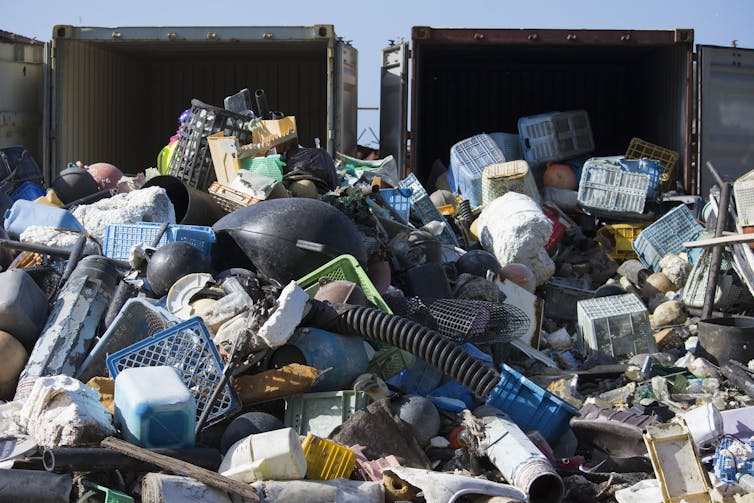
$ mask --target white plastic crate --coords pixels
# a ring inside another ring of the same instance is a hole
[[[521,148],[520,136],[517,134],[497,132],[498,133],[489,133],[489,135],[492,139],[502,151],[506,161],[523,160],[524,158]]]
[[[508,192],[518,192],[529,196],[539,203],[541,199],[539,192],[527,162],[522,160],[501,163],[497,163],[486,167],[483,172],[482,179],[482,204],[487,205],[492,201]]]
[[[584,110],[563,112],[553,112],[519,118],[518,127],[524,157],[531,166],[550,161],[564,160],[588,153],[594,150],[594,142],[588,115]]]
[[[733,187],[737,213],[738,213],[738,224],[743,227],[746,226],[754,226],[754,169],[736,180]]]
[[[677,253],[684,250],[683,243],[689,241],[695,240],[703,228],[696,220],[690,210],[684,205],[680,205],[667,213],[640,233],[633,241],[633,247],[640,261],[647,267],[656,272],[659,271],[659,262],[667,253]]]
[[[650,184],[650,176],[645,174],[628,172],[612,163],[609,159],[599,158],[592,158],[584,163],[578,193],[578,201],[585,212],[592,214],[616,214],[635,213],[640,215],[643,211]]]
[[[450,158],[449,181],[452,189],[460,193],[463,198],[469,200],[473,208],[482,205],[482,176],[485,168],[490,165],[507,161],[502,151],[488,134],[479,134],[455,144],[450,151]]]
[[[646,307],[636,295],[632,294],[596,298],[578,301],[577,306],[578,332],[584,343],[590,350],[599,352],[616,357],[656,351],[656,346],[650,324]]]

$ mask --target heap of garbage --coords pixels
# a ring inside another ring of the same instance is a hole
[[[71,163],[46,187],[34,159],[21,147],[2,149],[4,234],[0,242],[0,351],[6,363],[0,373],[1,500],[38,502],[421,501],[532,501],[717,501],[738,499],[754,489],[754,317],[754,263],[749,234],[754,227],[754,170],[733,183],[720,179],[707,200],[683,194],[675,182],[678,153],[636,138],[615,157],[589,157],[596,148],[585,111],[550,113],[519,119],[519,133],[477,134],[452,146],[448,168],[437,162],[430,180],[401,175],[392,156],[368,161],[300,145],[294,117],[271,110],[264,91],[243,91],[227,98],[223,109],[194,99],[154,167],[129,174],[108,163]]]

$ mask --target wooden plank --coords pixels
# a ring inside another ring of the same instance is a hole
[[[212,487],[239,495],[253,502],[259,502],[255,489],[251,486],[221,475],[213,471],[205,469],[184,461],[162,455],[134,445],[128,442],[112,437],[107,437],[101,442],[101,446],[131,457],[154,465],[177,474],[183,474]]]
[[[719,245],[746,243],[754,242],[754,234],[734,234],[736,235],[731,235],[683,243],[683,246],[687,248],[704,248],[713,247]]]

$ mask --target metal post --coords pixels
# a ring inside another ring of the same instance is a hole
[[[703,320],[711,316],[714,305],[714,301],[724,246],[713,246],[708,281],[706,287],[702,315]],[[721,190],[715,230],[715,237],[721,237],[724,230],[727,224],[728,210],[731,192],[731,184],[723,180],[711,162],[707,162],[706,166],[715,179]]]

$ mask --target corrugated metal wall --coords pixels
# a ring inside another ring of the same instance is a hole
[[[56,49],[57,99],[59,115],[57,122],[57,164],[54,169],[61,170],[68,161],[81,160],[85,162],[110,161],[128,173],[156,165],[156,156],[178,127],[177,118],[184,109],[189,108],[191,99],[195,98],[222,108],[223,98],[245,87],[266,89],[272,109],[296,116],[299,140],[304,145],[313,146],[315,136],[326,139],[327,101],[326,44],[320,43],[276,49],[268,44],[263,51],[253,46],[236,43],[231,46],[183,43],[180,47],[161,47],[157,44],[112,44],[58,39]]]
[[[546,112],[585,109],[589,114],[597,148],[596,155],[618,155],[624,153],[631,138],[636,136],[682,152],[685,144],[686,62],[688,51],[680,46],[623,48],[586,46],[577,48],[501,46],[423,45],[416,52],[416,95],[413,151],[417,172],[424,180],[435,158],[449,163],[449,148],[458,141],[481,132],[517,132],[517,118]]]

